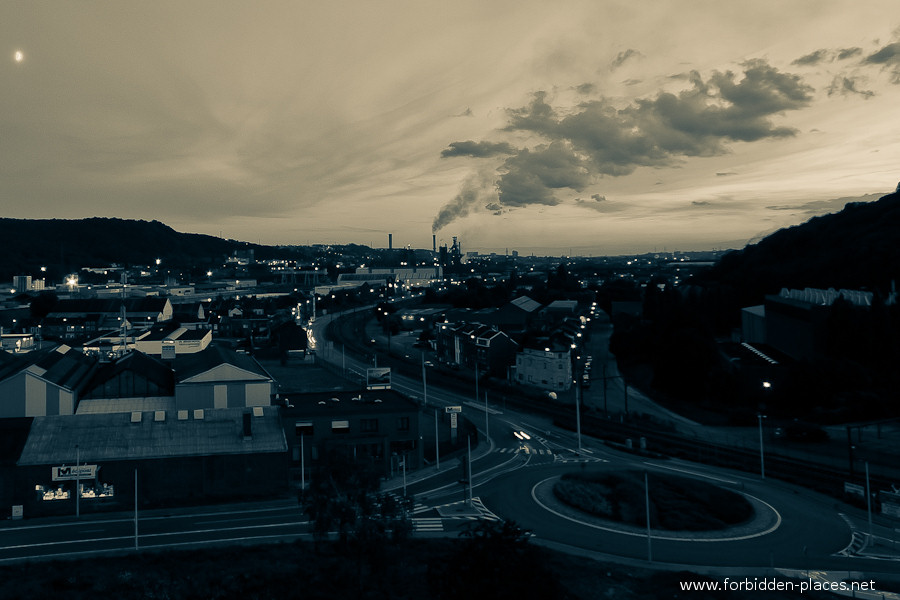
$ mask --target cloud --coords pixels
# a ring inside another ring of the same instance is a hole
[[[557,141],[533,150],[524,149],[514,156],[507,159],[500,169],[502,175],[497,185],[500,203],[505,206],[524,206],[532,204],[555,205],[559,203],[552,190],[564,188],[582,190],[590,183],[591,178],[583,159],[574,152],[570,144],[562,141]]]
[[[496,143],[484,141],[478,142],[471,140],[456,142],[449,143],[449,147],[441,152],[441,157],[448,158],[446,157],[468,156],[481,158],[493,156],[500,154],[515,154],[516,150],[509,143],[501,142]]]
[[[610,100],[604,99],[583,103],[576,111],[561,118],[547,102],[545,92],[537,92],[528,106],[510,111],[511,119],[507,130],[531,131],[555,140],[569,140],[575,149],[591,157],[594,171],[599,174],[619,176],[630,174],[637,166],[661,166],[671,164],[675,158],[685,156],[710,156],[725,153],[725,141],[754,141],[772,137],[786,137],[796,134],[795,129],[775,126],[770,119],[773,115],[804,107],[811,102],[811,88],[803,83],[798,76],[780,72],[763,61],[756,60],[746,63],[743,79],[738,80],[732,72],[716,72],[705,82],[696,71],[688,75],[691,87],[676,94],[661,91],[655,98],[639,99],[626,108],[617,108]]]
[[[873,202],[880,198],[885,194],[877,193],[854,197],[844,197],[811,201],[803,203],[790,205],[773,205],[765,207],[767,210],[780,211],[792,211],[808,215],[817,215],[841,211],[848,203],[865,202]]]
[[[627,61],[632,58],[641,58],[643,55],[639,52],[632,49],[628,49],[622,52],[619,52],[615,59],[611,63],[610,69],[612,70],[618,69]]]
[[[891,64],[900,63],[900,42],[895,42],[885,46],[876,52],[869,55],[864,62],[872,64]]]
[[[891,68],[892,74],[891,81],[896,84],[900,84],[900,42],[895,42],[885,46],[879,50],[866,57],[863,62],[869,64],[881,65],[886,68]]]
[[[591,201],[580,198],[575,199],[575,204],[580,207],[587,208],[602,213],[611,213],[620,211],[625,209],[626,205],[621,204],[608,201],[605,196],[598,194],[591,194]]]
[[[862,49],[858,47],[848,48],[839,50],[837,56],[837,60],[844,60],[855,57],[862,53]]]
[[[791,64],[801,66],[815,65],[829,59],[831,54],[830,51],[824,49],[820,49],[794,60]]]
[[[712,204],[708,201],[692,201],[691,205],[701,207],[707,206],[709,206]]]
[[[846,95],[851,94],[856,94],[868,98],[875,95],[874,91],[858,89],[857,84],[861,81],[859,77],[836,76],[828,88],[827,92],[829,96],[836,94]]]
[[[721,177],[735,175],[738,173],[734,172],[716,172],[716,177]]]
[[[507,110],[508,123],[502,132],[514,134],[534,134],[545,140],[534,147],[515,150],[501,143],[468,141],[452,143],[441,155],[487,157],[505,153],[511,155],[497,168],[496,183],[499,203],[504,207],[522,207],[535,204],[549,206],[562,203],[557,191],[567,188],[579,192],[603,176],[626,176],[639,167],[671,166],[688,157],[707,157],[727,154],[729,142],[749,142],[797,135],[795,129],[775,124],[772,118],[785,112],[805,108],[812,101],[812,89],[796,75],[780,71],[762,59],[744,62],[742,74],[715,71],[706,80],[697,72],[685,73],[686,88],[677,93],[661,92],[652,97],[640,98],[623,107],[607,98],[586,101],[574,107],[553,107],[546,91],[536,91],[526,106]],[[444,208],[436,221],[444,225],[454,215],[462,216],[461,207],[472,207],[471,194],[463,193]]]
[[[596,88],[595,84],[591,83],[584,83],[575,87],[576,91],[582,94],[588,95],[594,92]]]

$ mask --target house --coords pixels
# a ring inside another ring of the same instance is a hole
[[[82,391],[76,411],[78,415],[86,414],[158,410],[174,411],[175,407],[175,384],[174,373],[171,367],[160,360],[137,351],[132,351],[114,360],[100,365]]]
[[[518,345],[510,336],[496,328],[478,323],[441,323],[435,325],[435,346],[438,358],[441,362],[459,365],[469,369],[503,374],[504,378],[509,366],[513,364]]]
[[[271,398],[274,392],[274,378],[252,357],[220,346],[212,345],[202,351],[176,357],[173,363],[176,377],[175,393],[176,409],[181,410],[266,406],[271,405]]]
[[[97,360],[63,344],[53,349],[30,352],[16,357],[0,365],[0,418],[29,417],[51,415],[74,415],[81,392],[97,367]]]
[[[560,339],[547,338],[543,340],[539,340],[517,353],[514,379],[515,383],[552,391],[565,391],[571,388],[573,379],[571,352],[571,346]]]
[[[500,328],[505,331],[522,331],[528,328],[534,320],[541,308],[541,304],[526,295],[517,298],[499,308],[493,322]]]
[[[287,403],[284,413],[285,435],[290,448],[292,479],[299,483],[301,465],[308,472],[331,451],[339,450],[358,460],[368,458],[385,476],[396,472],[401,466],[400,460],[407,460],[406,468],[412,470],[424,465],[419,427],[419,406],[407,397],[390,390],[373,390],[359,393],[347,392],[333,392],[289,395],[284,398]]]
[[[763,315],[765,327],[765,341],[768,345],[794,359],[813,359],[821,356],[825,349],[831,311],[831,307],[839,298],[853,306],[866,309],[872,306],[874,294],[866,291],[805,288],[804,290],[784,288],[778,295],[766,295],[763,310],[756,313]],[[745,338],[752,335],[758,336],[759,323],[758,316],[756,320],[749,319],[742,323],[748,325],[741,331]],[[896,297],[892,294],[884,303],[890,305],[896,301]],[[755,325],[757,329],[751,330],[750,325]]]

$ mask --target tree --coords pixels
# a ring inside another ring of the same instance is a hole
[[[530,598],[561,598],[561,587],[545,566],[539,549],[529,544],[530,532],[521,528],[513,521],[497,521],[481,520],[468,525],[460,535],[462,540],[449,560],[429,567],[429,583],[435,597],[441,599],[476,597],[490,598],[494,600]]]

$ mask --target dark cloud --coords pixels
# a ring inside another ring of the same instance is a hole
[[[859,55],[862,53],[862,49],[858,47],[853,47],[839,50],[837,54],[837,60],[845,60]]]
[[[900,63],[900,42],[895,42],[885,46],[876,52],[867,56],[864,62],[872,64],[893,64]]]
[[[808,106],[812,99],[812,89],[796,75],[779,71],[762,60],[752,60],[743,65],[743,73],[713,72],[706,81],[697,71],[683,75],[689,85],[679,93],[660,92],[654,97],[642,98],[623,108],[604,98],[584,102],[571,110],[557,110],[549,103],[547,92],[537,91],[526,106],[508,110],[509,121],[504,131],[536,134],[550,142],[535,148],[515,151],[499,168],[496,186],[503,207],[558,204],[557,190],[567,188],[580,192],[599,177],[628,175],[640,166],[659,167],[675,164],[684,158],[721,155],[728,152],[728,142],[739,141],[748,142],[795,135],[797,130],[772,123],[773,116]],[[509,150],[494,142],[454,142],[442,155],[489,156]]]
[[[734,172],[716,172],[716,177],[721,177],[735,175],[738,173]]]
[[[892,75],[891,79],[893,83],[900,84],[900,42],[895,42],[885,46],[876,52],[871,54],[864,59],[863,63],[881,65],[892,70]]]
[[[547,102],[545,92],[537,92],[529,106],[510,111],[511,119],[507,129],[531,131],[555,140],[562,139],[570,141],[575,149],[591,157],[595,173],[609,175],[627,175],[639,166],[663,166],[680,156],[709,156],[725,153],[725,141],[754,141],[766,138],[791,136],[797,133],[793,129],[774,126],[770,119],[773,115],[805,107],[811,100],[811,88],[794,75],[780,72],[763,61],[751,61],[746,64],[743,78],[738,80],[732,72],[716,72],[705,82],[696,71],[688,75],[691,87],[677,94],[660,93],[654,98],[642,99],[625,108],[618,108],[605,99],[583,103],[578,111],[561,118]]]
[[[640,52],[632,49],[628,49],[618,53],[617,57],[612,61],[611,66],[611,70],[614,70],[620,67],[627,61],[632,58],[639,58],[643,56]]]
[[[876,194],[869,194],[857,197],[843,197],[824,200],[819,200],[791,205],[774,205],[765,207],[769,210],[778,211],[792,211],[808,215],[817,215],[841,211],[848,203],[857,202],[872,202],[877,200],[884,195],[879,193]]]
[[[606,197],[599,194],[593,194],[590,201],[579,198],[575,200],[577,206],[590,209],[602,213],[611,213],[620,211],[624,209],[625,205],[615,203],[607,200]]]
[[[701,207],[707,206],[709,206],[712,204],[708,201],[692,201],[691,205]]]
[[[501,168],[501,177],[498,183],[499,199],[504,206],[523,206],[532,204],[555,205],[559,203],[552,190],[568,188],[580,191],[590,183],[591,177],[583,161],[566,142],[557,141],[533,150],[525,149],[506,160]]]
[[[824,49],[820,49],[794,60],[791,64],[801,66],[815,65],[829,59],[831,55],[830,51]]]
[[[585,95],[590,94],[594,92],[596,88],[595,84],[591,83],[583,83],[575,88],[578,92]]]
[[[466,141],[456,142],[450,143],[448,148],[442,151],[441,156],[446,158],[447,157],[468,156],[480,158],[494,156],[500,154],[513,154],[517,151],[509,143],[501,142],[496,143],[484,141],[478,142],[471,140]]]
[[[844,95],[855,94],[868,98],[875,95],[874,91],[860,89],[857,87],[860,80],[858,77],[836,76],[830,85],[827,91],[829,96],[836,94]]]

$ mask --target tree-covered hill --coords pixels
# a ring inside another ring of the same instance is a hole
[[[740,307],[761,303],[765,294],[777,293],[783,287],[799,289],[807,287],[844,289],[864,289],[887,295],[893,282],[900,280],[900,201],[900,192],[895,192],[870,203],[849,203],[839,212],[813,218],[803,224],[777,231],[756,244],[726,254],[716,266],[696,278],[695,282],[705,287],[721,286],[729,290],[729,294]]]

